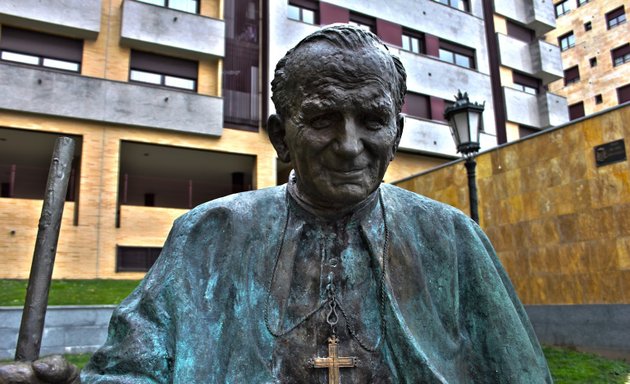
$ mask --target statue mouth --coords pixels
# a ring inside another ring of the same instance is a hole
[[[330,168],[329,171],[335,175],[348,176],[355,176],[362,175],[366,170],[367,169],[363,167],[355,168],[349,168],[348,169],[342,168],[341,169],[337,168]]]
[[[350,169],[330,169],[329,172],[330,175],[336,184],[344,184],[348,183],[355,184],[360,183],[365,177],[367,173],[367,168],[354,168]]]

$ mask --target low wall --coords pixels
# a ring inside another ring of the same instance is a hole
[[[47,309],[45,328],[42,340],[40,355],[44,355],[64,353],[76,353],[93,352],[105,342],[107,334],[107,329],[112,312],[115,306],[52,306]],[[0,307],[0,359],[14,359],[15,351],[22,313],[22,307]]]
[[[610,357],[630,359],[630,333],[626,324],[630,316],[630,305],[529,305],[526,309],[541,344],[571,347],[581,350],[597,353]],[[48,308],[41,350],[41,356],[52,354],[93,352],[105,342],[107,334],[107,328],[114,306],[54,306]],[[14,307],[0,307],[0,360],[14,358],[21,317],[22,308]]]
[[[627,327],[630,317],[630,305],[624,304],[613,304],[595,305],[546,305],[526,306],[526,309],[539,340],[542,344],[575,348],[582,351],[591,352],[614,358],[623,358],[630,362],[630,332]]]

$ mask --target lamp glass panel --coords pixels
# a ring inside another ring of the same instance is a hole
[[[453,117],[456,127],[460,141],[457,145],[470,142],[470,135],[468,121],[468,115],[465,110],[460,112],[456,113]]]
[[[477,142],[479,141],[479,133],[480,113],[477,111],[470,111],[468,112],[469,116],[469,122],[470,126],[469,130],[471,135],[470,140],[470,141]]]

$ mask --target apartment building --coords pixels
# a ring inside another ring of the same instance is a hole
[[[562,51],[563,79],[551,83],[548,88],[553,92],[566,97],[569,105],[570,119],[576,119],[625,102],[630,101],[630,36],[630,25],[627,21],[628,2],[623,0],[563,0],[554,2],[554,6],[557,28],[547,34],[546,39],[550,43],[559,45]]]
[[[0,267],[0,278],[25,278],[28,274],[54,138],[62,134],[78,141],[63,221],[55,269],[55,278],[140,278],[157,256],[173,220],[197,204],[224,195],[283,183],[291,166],[279,163],[264,131],[264,117],[273,112],[269,84],[276,63],[300,38],[328,23],[349,22],[374,31],[407,67],[409,93],[404,105],[405,129],[400,150],[384,179],[394,181],[455,158],[455,147],[442,113],[458,90],[467,91],[472,101],[486,102],[482,149],[567,121],[566,99],[546,91],[545,85],[562,76],[558,47],[538,39],[554,27],[553,7],[542,0],[485,1],[477,0],[431,0],[378,2],[327,0],[67,0],[63,2],[41,2],[37,0],[5,0],[0,3]]]

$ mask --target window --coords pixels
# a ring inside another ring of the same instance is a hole
[[[597,58],[595,57],[591,58],[589,60],[590,67],[594,67],[597,66]]]
[[[160,6],[191,13],[199,13],[199,0],[138,0],[145,3],[146,3]]]
[[[555,4],[555,9],[556,17],[559,17],[571,11],[571,5],[569,0],[565,0]]]
[[[579,81],[580,79],[579,68],[577,65],[566,70],[564,70],[564,82],[565,86]]]
[[[469,68],[475,68],[474,56],[474,50],[470,48],[458,45],[448,42],[444,41],[440,41],[439,54],[440,60],[454,64],[462,67]]]
[[[589,31],[592,30],[592,22],[589,21],[584,24],[584,27],[585,31]]]
[[[570,120],[574,120],[584,116],[585,115],[584,106],[583,102],[580,102],[569,106],[569,116]]]
[[[630,62],[630,44],[627,43],[623,45],[612,50],[611,52],[613,64],[614,67],[621,65],[625,63]]]
[[[318,15],[318,3],[314,1],[302,0],[291,0],[288,5],[288,18],[294,20],[303,22],[309,24],[319,24]]]
[[[161,251],[161,248],[155,247],[144,247],[122,246],[117,246],[116,272],[147,272],[157,259]]]
[[[513,72],[513,81],[515,88],[521,91],[534,95],[536,95],[541,87],[541,82],[539,79],[515,72]]]
[[[424,45],[423,43],[424,39],[422,34],[418,32],[409,30],[403,30],[402,35],[402,49],[406,51],[412,52],[417,54],[424,53]]]
[[[130,62],[130,81],[146,83],[169,87],[194,91],[196,89],[198,66],[198,62],[165,56],[139,51],[132,50]]]
[[[614,28],[615,27],[626,22],[626,20],[625,11],[623,6],[620,7],[606,14],[606,20],[608,29]]]
[[[349,24],[350,24],[371,32],[376,33],[376,22],[375,18],[361,14],[350,12],[349,20]]]
[[[73,72],[79,72],[81,64],[83,49],[83,41],[26,30],[3,26],[0,32],[0,59],[6,61],[44,67]]]
[[[590,2],[590,0],[577,0],[577,4],[579,8],[580,7]]]
[[[265,44],[261,45],[261,34],[258,17],[261,13],[259,1],[243,0],[223,0],[226,36],[225,47],[225,55],[223,60],[222,83],[223,111],[224,127],[258,132],[261,116],[267,108],[267,100],[264,96],[265,90],[258,85],[264,83],[261,77],[265,71],[260,53]]]
[[[618,103],[621,104],[625,103],[630,101],[630,84],[628,84],[617,89],[617,93]]]
[[[469,0],[433,0],[435,1],[442,4],[467,12],[471,11],[470,10]]]
[[[412,92],[408,92],[405,96],[402,112],[412,117],[416,118],[431,119],[430,101],[430,97],[426,95],[421,94]]]
[[[560,47],[562,51],[564,51],[575,46],[575,37],[573,33],[574,32],[570,32],[564,35],[563,35],[558,38]]]
[[[595,102],[596,104],[600,104],[603,103],[603,98],[601,94],[599,94],[595,96]]]
[[[533,41],[535,36],[534,31],[530,29],[515,23],[508,20],[507,23],[507,32],[508,36],[510,36],[522,41],[529,43]]]

